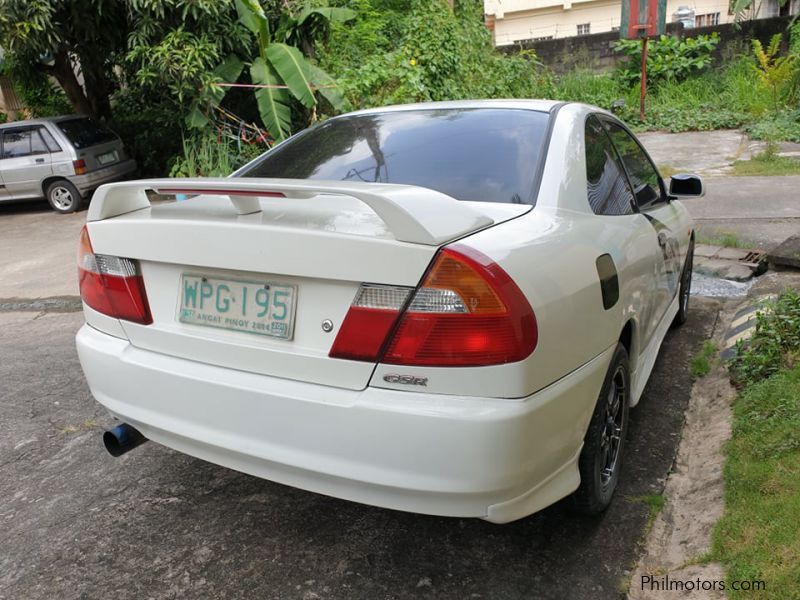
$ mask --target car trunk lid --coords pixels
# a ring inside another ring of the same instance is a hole
[[[199,362],[268,375],[352,389],[364,389],[375,367],[374,363],[330,358],[328,354],[339,328],[362,283],[415,287],[442,244],[530,210],[529,206],[459,202],[436,192],[412,186],[294,180],[208,180],[164,180],[116,184],[101,187],[90,209],[88,228],[94,253],[130,258],[138,261],[154,323],[146,326],[120,320],[125,334],[134,346]],[[200,194],[191,200],[151,205],[146,196],[147,189],[170,194]]]

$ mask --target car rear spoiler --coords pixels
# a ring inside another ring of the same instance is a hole
[[[323,195],[348,196],[359,200],[370,207],[385,223],[397,241],[428,245],[438,245],[493,224],[492,219],[475,211],[468,204],[436,191],[418,186],[379,183],[259,178],[175,178],[131,181],[104,185],[98,188],[90,204],[87,221],[100,221],[150,207],[147,190],[166,195],[184,194],[226,196],[240,215],[261,212],[260,198],[267,197],[293,199],[306,199]]]

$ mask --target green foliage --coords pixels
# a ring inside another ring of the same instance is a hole
[[[713,341],[705,340],[701,349],[690,361],[690,372],[694,378],[701,378],[706,376],[710,372],[712,364],[717,353],[717,346]]]
[[[225,137],[221,138],[206,134],[183,138],[182,153],[175,158],[169,173],[170,177],[226,177],[234,171],[267,150],[267,146],[253,145],[239,145],[235,142]]]
[[[241,53],[233,59],[243,64],[249,64],[249,75],[253,84],[260,86],[253,91],[261,119],[270,135],[277,141],[283,140],[291,134],[293,118],[297,113],[296,107],[312,111],[312,119],[318,103],[317,91],[336,109],[342,109],[342,97],[336,90],[336,84],[328,74],[312,63],[295,47],[289,44],[276,41],[272,35],[269,18],[258,0],[235,0],[239,21],[252,35],[257,51]],[[281,26],[277,34],[280,38],[302,43],[310,52],[313,48],[313,36],[327,33],[329,20],[346,21],[352,18],[351,10],[325,8],[305,9],[296,18],[290,13],[281,16]],[[201,127],[205,124],[202,117],[222,101],[225,95],[207,81],[203,87],[208,93],[198,98],[187,121],[190,126]],[[233,84],[239,74],[240,70],[230,79],[219,78]],[[229,55],[225,62],[229,64],[233,60]]]
[[[757,62],[754,68],[757,75],[763,86],[770,90],[772,96],[774,108],[776,115],[780,112],[779,98],[789,85],[794,77],[797,64],[798,56],[791,53],[779,57],[780,46],[782,39],[782,34],[775,34],[771,39],[766,51],[758,39],[752,39],[753,51]]]
[[[13,54],[5,65],[5,71],[10,75],[16,91],[27,113],[32,117],[45,117],[56,116],[73,112],[70,104],[61,88],[56,85],[41,72],[27,63],[20,63]]]
[[[747,387],[776,373],[783,368],[796,363],[800,357],[800,293],[787,288],[775,301],[768,304],[766,310],[757,312],[755,333],[749,341],[737,343],[737,356],[731,364],[731,376],[736,386]]]
[[[800,365],[750,386],[734,403],[732,437],[726,446],[725,481],[725,513],[714,529],[710,559],[722,562],[726,569],[728,580],[760,580],[768,582],[765,590],[756,594],[746,591],[730,591],[730,598],[737,600],[755,597],[774,600],[800,599],[800,506]]]
[[[647,82],[656,85],[664,81],[680,81],[703,72],[710,66],[713,52],[719,42],[719,37],[715,31],[710,35],[703,35],[693,38],[683,38],[662,35],[659,39],[650,41],[648,45],[647,64]],[[642,45],[641,41],[624,39],[616,41],[613,49],[628,58],[618,68],[617,75],[621,82],[628,86],[639,83],[641,77]]]
[[[556,99],[583,102],[603,108],[609,109],[616,100],[626,96],[626,92],[616,79],[606,72],[598,74],[588,69],[576,69],[554,78],[552,96]]]
[[[100,0],[0,0],[0,36],[4,51],[19,62],[57,79],[64,89],[76,112],[86,112],[106,117],[109,109],[108,100],[116,79],[114,71],[116,53],[125,45],[126,19],[125,3]],[[82,86],[78,83],[72,63],[73,59],[79,63],[83,82]]]
[[[168,33],[155,45],[137,45],[126,55],[129,61],[139,66],[134,73],[135,82],[147,92],[166,91],[177,100],[178,106],[183,105],[185,99],[197,96],[197,90],[214,83],[212,69],[220,60],[218,44],[205,34],[198,35],[180,27]]]
[[[452,12],[443,0],[354,0],[348,5],[356,10],[357,16],[353,24],[332,26],[329,44],[317,49],[321,66],[337,77],[350,103],[357,108],[398,103],[475,98],[520,97],[538,97],[548,88],[549,81],[530,52],[505,57],[494,49],[490,34],[484,25],[482,4],[474,0],[458,0]]]
[[[748,124],[745,129],[749,136],[754,139],[765,140],[784,140],[800,143],[800,109],[789,113],[785,112],[781,114],[767,118]]]
[[[181,122],[174,104],[167,98],[163,99],[153,98],[145,103],[136,89],[125,89],[114,95],[112,105],[112,117],[109,123],[111,127],[122,139],[128,154],[137,160],[140,175],[146,177],[161,177],[166,174],[169,161],[181,150]]]

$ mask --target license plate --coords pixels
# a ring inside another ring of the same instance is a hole
[[[296,286],[264,281],[249,281],[222,279],[190,274],[182,274],[178,316],[180,322],[258,334],[288,340],[292,338],[296,297]]]
[[[104,165],[109,164],[117,161],[117,154],[116,150],[111,152],[96,156],[99,164]]]

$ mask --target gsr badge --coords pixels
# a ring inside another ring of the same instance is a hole
[[[383,377],[384,382],[408,385],[414,385],[427,386],[428,377],[419,377],[410,375],[388,374]]]

